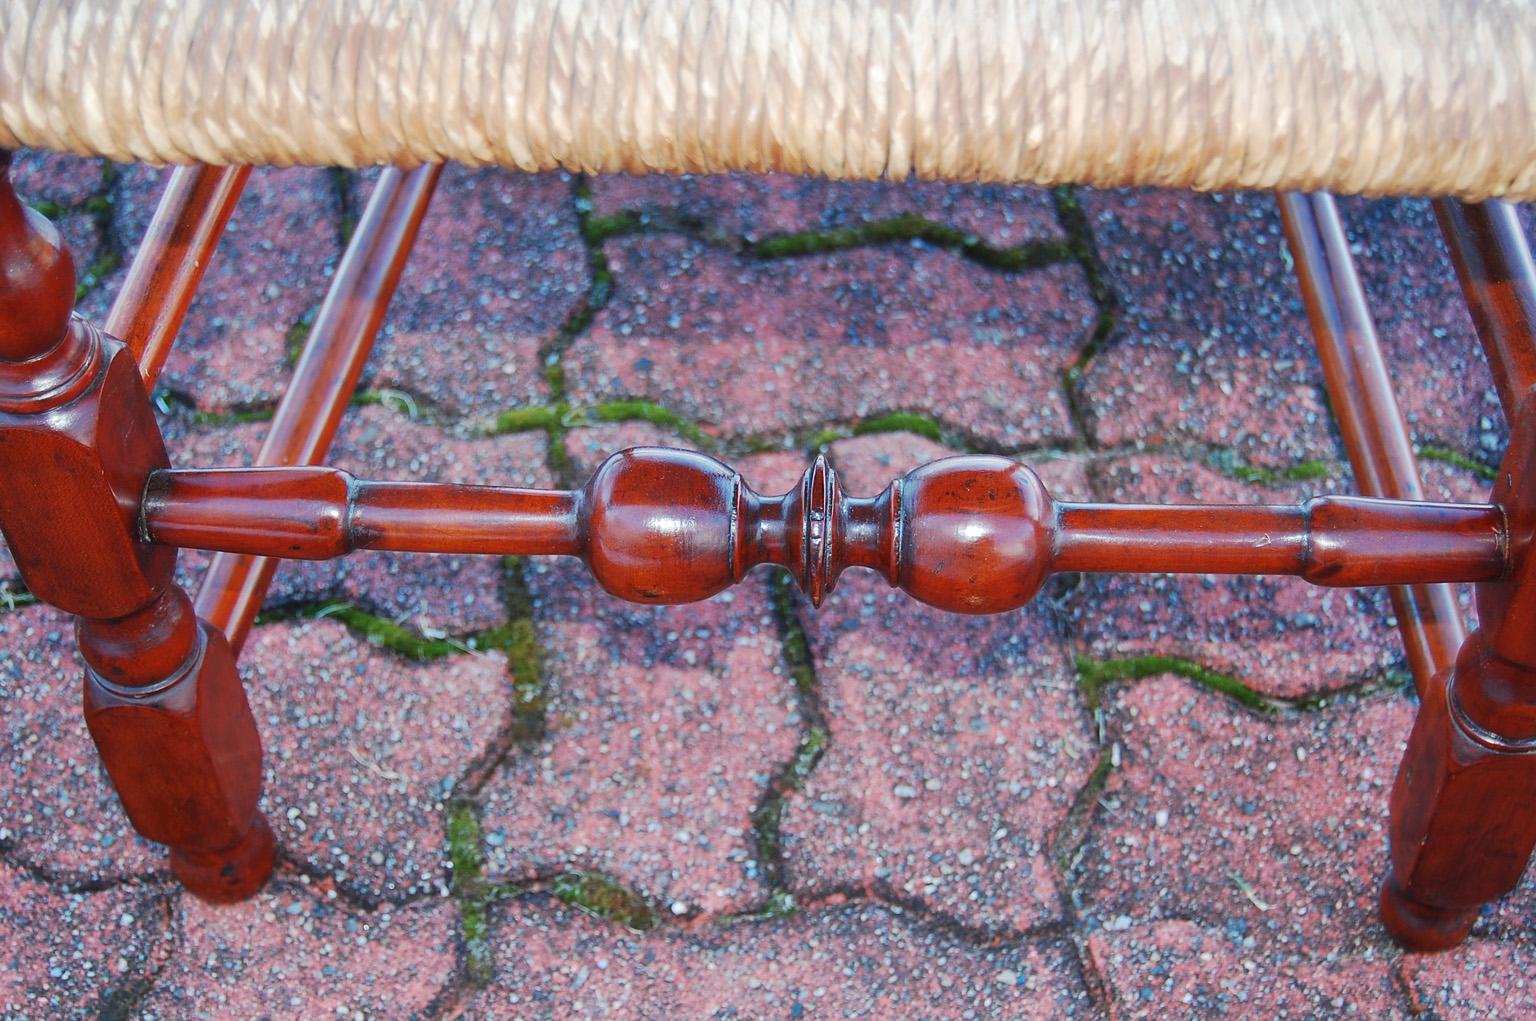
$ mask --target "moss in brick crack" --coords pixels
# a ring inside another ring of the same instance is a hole
[[[56,221],[70,212],[72,208],[50,200],[27,200],[24,204],[51,221]]]
[[[597,216],[591,214],[590,192],[585,199],[587,215],[580,219],[582,236],[588,245],[599,246],[609,239],[637,232],[645,227],[645,218],[635,211],[625,210],[613,215]]]
[[[1076,661],[1079,684],[1090,709],[1100,706],[1104,689],[1118,682],[1138,680],[1162,674],[1172,674],[1183,677],[1230,698],[1251,709],[1260,712],[1273,712],[1285,706],[1283,702],[1261,695],[1233,676],[1215,671],[1192,661],[1166,655],[1146,655],[1110,660],[1096,660],[1079,656]]]
[[[552,892],[557,899],[595,917],[616,923],[636,932],[643,932],[656,928],[659,916],[642,896],[608,876],[593,871],[568,871],[557,876],[552,885]]]
[[[806,637],[796,614],[789,575],[781,574],[769,583],[773,609],[781,640],[784,658],[795,686],[806,727],[793,757],[781,766],[769,782],[752,816],[758,864],[769,890],[769,911],[773,908],[775,895],[782,894],[791,909],[793,903],[783,885],[783,872],[781,822],[790,795],[802,788],[826,751],[830,736],[819,696],[819,686]]]
[[[452,893],[458,905],[466,956],[466,973],[472,985],[483,986],[489,982],[493,973],[487,908],[488,898],[484,880],[480,822],[473,805],[457,800],[448,806],[446,818],[446,841],[453,874]]]
[[[257,619],[258,623],[303,619],[330,619],[338,621],[371,644],[412,660],[429,661],[454,655],[495,650],[507,650],[516,639],[515,629],[511,623],[482,631],[458,636],[428,636],[349,603],[332,601],[295,604],[263,612]]]
[[[545,363],[544,376],[551,393],[557,395],[563,395],[566,391],[566,380],[563,365],[557,356],[547,358]]]
[[[1277,469],[1254,465],[1243,460],[1234,450],[1220,449],[1210,453],[1206,460],[1212,468],[1231,478],[1250,484],[1274,487],[1289,482],[1313,481],[1328,478],[1340,471],[1340,467],[1326,461],[1315,459],[1303,461]]]
[[[276,412],[274,407],[252,407],[221,412],[193,411],[189,417],[193,425],[205,427],[216,427],[270,421]]]
[[[492,427],[492,432],[498,434],[538,431],[563,430],[566,426],[566,420],[570,414],[570,410],[564,403],[560,404],[510,409],[499,414]]]
[[[1282,470],[1280,474],[1288,481],[1312,481],[1327,478],[1333,473],[1333,466],[1326,462],[1319,460],[1309,460],[1294,464]]]
[[[767,794],[752,814],[753,828],[756,836],[758,860],[771,886],[788,896],[779,885],[782,881],[782,847],[781,820],[787,805],[787,795],[803,788],[825,751],[829,735],[822,725],[813,725],[802,737],[795,754],[770,782]]]
[[[532,616],[533,602],[527,583],[526,559],[518,557],[505,557],[502,562],[505,581],[503,586],[509,621],[506,627],[506,641],[504,647],[513,688],[513,740],[521,745],[536,742],[545,736],[548,695],[545,683],[542,652]]]
[[[774,613],[779,626],[785,659],[797,691],[803,700],[817,696],[817,680],[810,654],[808,640],[795,612],[792,578],[786,573],[780,572],[771,580],[770,591]]]
[[[1075,858],[1087,835],[1100,799],[1107,785],[1113,766],[1113,754],[1111,748],[1103,748],[1094,769],[1074,798],[1066,816],[1053,838],[1051,855],[1064,874],[1075,866]]]
[[[285,334],[285,355],[289,366],[298,362],[318,315],[321,306],[317,303],[304,312]]]
[[[601,219],[593,228],[591,185],[585,176],[577,176],[573,181],[573,204],[579,230],[587,250],[590,283],[586,294],[560,325],[540,353],[551,395],[557,404],[564,402],[567,391],[562,359],[565,351],[576,337],[586,330],[598,312],[605,307],[612,293],[613,278],[602,243],[617,227]],[[556,436],[551,432],[551,458],[555,458]]]
[[[609,423],[632,421],[642,421],[670,429],[697,446],[708,447],[713,445],[713,439],[706,434],[694,423],[659,405],[644,400],[626,400],[609,402],[595,406],[585,413],[585,417],[593,421]]]
[[[1432,445],[1418,447],[1417,453],[1420,458],[1450,465],[1473,473],[1485,481],[1496,481],[1498,474],[1497,467],[1475,458],[1448,448]]]
[[[1074,256],[1067,242],[1054,240],[1036,241],[1002,249],[986,243],[976,236],[917,215],[904,215],[842,229],[776,234],[742,246],[743,253],[758,258],[789,258],[887,244],[920,242],[952,251],[989,268],[1011,272],[1034,269],[1071,260]]]
[[[122,265],[122,255],[114,248],[109,246],[102,251],[91,264],[77,284],[75,299],[77,303]]]
[[[927,417],[916,413],[896,412],[860,421],[853,426],[852,433],[857,436],[897,432],[906,432],[925,437],[936,442],[942,442],[942,431],[938,423]]]
[[[846,438],[849,434],[846,429],[835,427],[828,427],[811,434],[806,438],[805,447],[811,450],[819,450],[829,446],[841,439]]]

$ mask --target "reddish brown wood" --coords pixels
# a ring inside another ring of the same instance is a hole
[[[52,224],[39,214],[14,199],[9,186],[10,152],[0,149],[0,177],[6,194],[0,198],[0,275],[0,360],[17,363],[42,356],[64,338],[73,306],[75,272],[73,262]],[[33,384],[24,382],[16,384],[27,388]]]
[[[256,459],[257,465],[315,465],[329,448],[346,407],[352,397],[440,176],[442,165],[424,165],[406,173],[389,167],[381,173],[320,311],[302,355]],[[238,654],[270,585],[276,561],[227,553],[213,558],[195,601],[200,615],[223,630]]]
[[[205,271],[248,179],[250,167],[186,166],[173,170],[152,220],[134,256],[125,279],[104,323],[105,332],[123,342],[137,360],[147,388],[152,389]]]
[[[577,493],[425,483],[360,481],[334,467],[297,467],[240,469],[172,470],[152,474],[145,495],[144,518],[148,536],[165,545],[289,559],[330,559],[360,549],[514,555],[577,554]]]
[[[1326,193],[1308,195],[1280,194],[1279,208],[1316,341],[1332,408],[1361,493],[1368,497],[1423,501],[1424,493],[1407,428],[1393,392],[1387,368],[1333,199]],[[1419,695],[1425,694],[1434,675],[1452,662],[1466,635],[1454,593],[1447,584],[1392,587],[1390,597]]]
[[[1513,207],[1503,202],[1467,203],[1452,199],[1437,199],[1433,205],[1477,332],[1487,356],[1506,416],[1511,418],[1536,381],[1536,347],[1530,342],[1536,327],[1536,268]]]
[[[310,467],[155,471],[142,502],[144,533],[161,544],[276,557],[325,560],[359,550],[582,556],[606,590],[634,601],[675,603],[707,598],[764,563],[788,568],[818,605],[847,567],[873,568],[926,603],[961,612],[995,612],[1024,606],[1053,571],[1282,574],[1332,586],[1380,585],[1423,580],[1477,581],[1502,577],[1507,546],[1502,513],[1497,507],[1331,497],[1314,499],[1301,507],[1056,504],[1031,469],[1000,457],[955,456],[916,469],[873,498],[847,497],[825,459],[818,459],[795,489],[783,496],[759,496],[730,467],[704,454],[661,448],[633,448],[610,457],[579,492],[357,480],[338,468]]]
[[[1391,797],[1392,868],[1382,889],[1382,918],[1396,939],[1412,949],[1433,950],[1455,945],[1468,933],[1482,904],[1515,888],[1536,843],[1536,712],[1536,544],[1536,400],[1530,389],[1536,378],[1536,272],[1511,210],[1496,202],[1477,207],[1443,200],[1436,207],[1510,423],[1512,437],[1494,488],[1494,500],[1507,514],[1511,569],[1504,579],[1477,586],[1480,628],[1467,639],[1452,668],[1438,675],[1423,699]]]
[[[172,868],[192,892],[212,900],[238,899],[260,888],[271,869],[272,835],[257,810],[261,774],[258,736],[224,637],[195,619],[188,598],[173,582],[175,551],[146,542],[139,531],[138,502],[149,473],[168,465],[166,454],[135,360],[123,345],[68,315],[75,283],[55,233],[19,203],[4,172],[0,177],[0,365],[0,526],[25,581],[34,595],[77,616],[77,639],[87,667],[83,694],[87,723],[131,822],[147,837],[169,844]]]

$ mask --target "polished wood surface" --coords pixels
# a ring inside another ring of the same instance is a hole
[[[825,458],[818,458],[794,490],[779,496],[758,495],[729,466],[702,453],[641,446],[608,457],[584,488],[575,492],[359,480],[335,467],[159,470],[149,478],[142,504],[144,534],[165,545],[274,557],[329,559],[362,549],[422,552],[581,556],[607,591],[635,602],[682,603],[713,596],[759,564],[785,567],[818,605],[847,567],[871,568],[926,603],[957,612],[996,612],[1023,607],[1055,571],[1297,575],[1322,586],[1359,586],[1425,581],[1480,581],[1501,578],[1507,568],[1504,516],[1497,507],[1324,496],[1301,506],[1154,506],[1057,503],[1030,468],[998,456],[949,457],[915,469],[873,498],[848,497]]]
[[[1492,494],[1508,519],[1510,568],[1503,578],[1477,586],[1479,627],[1462,646],[1453,666],[1437,675],[1422,701],[1391,796],[1391,869],[1381,892],[1382,917],[1392,935],[1411,949],[1434,950],[1453,946],[1467,936],[1483,904],[1510,891],[1519,883],[1536,841],[1536,702],[1536,538],[1536,398],[1529,392],[1536,381],[1536,271],[1512,210],[1498,202],[1477,206],[1441,201],[1436,208],[1511,428],[1511,437]]]
[[[152,390],[199,285],[249,176],[250,167],[188,166],[173,169],[149,227],[133,257],[126,276],[105,320],[104,331],[122,341],[137,360],[147,388]]]
[[[1289,193],[1278,196],[1282,221],[1318,349],[1330,401],[1359,490],[1365,496],[1406,500],[1424,500],[1424,493],[1408,430],[1392,389],[1390,377],[1334,201],[1327,193],[1305,195]],[[1451,664],[1466,635],[1454,592],[1447,584],[1420,584],[1393,587],[1389,594],[1419,695],[1426,692],[1435,673]]]
[[[373,345],[441,173],[441,165],[424,165],[406,173],[389,167],[381,173],[328,292],[288,388],[278,408],[255,460],[259,466],[314,465],[328,451]],[[224,631],[237,653],[241,649],[277,568],[274,560],[231,554],[213,558],[195,598],[198,613]]]
[[[1488,359],[1506,416],[1512,419],[1526,394],[1536,385],[1536,347],[1531,343],[1536,330],[1536,273],[1529,247],[1513,207],[1504,202],[1468,203],[1444,198],[1435,200],[1434,209],[1477,332]]]
[[[68,315],[75,283],[55,233],[17,201],[0,156],[0,356],[0,527],[25,582],[37,597],[77,616],[77,642],[86,664],[83,698],[87,725],[129,818],[141,834],[169,845],[171,867],[190,890],[212,901],[244,898],[265,883],[273,858],[273,836],[256,808],[261,782],[261,745],[228,647],[219,634],[195,618],[188,597],[173,582],[175,550],[150,544],[139,534],[138,503],[148,475],[169,463],[135,359],[123,345]]]
[[[53,228],[0,183],[0,475],[0,528],[32,593],[77,616],[87,724],[134,827],[169,846],[174,873],[200,897],[227,901],[259,888],[274,860],[272,833],[258,811],[261,746],[234,665],[278,558],[331,558],[362,550],[578,556],[614,596],[652,604],[707,599],[763,564],[786,569],[819,606],[850,567],[875,571],[922,602],[958,613],[998,613],[1026,605],[1054,572],[1178,572],[1294,575],[1323,586],[1400,586],[1392,595],[1423,701],[1391,796],[1391,867],[1381,891],[1382,918],[1395,938],[1415,950],[1445,948],[1463,939],[1482,905],[1518,883],[1536,836],[1536,573],[1536,270],[1510,208],[1439,201],[1436,210],[1511,425],[1511,441],[1488,504],[1428,504],[1337,211],[1328,195],[1281,195],[1280,207],[1341,433],[1363,496],[1320,496],[1300,506],[1111,505],[1056,501],[1029,467],[993,455],[946,458],[912,470],[874,497],[848,497],[829,461],[819,457],[787,494],[759,495],[729,465],[697,452],[637,447],[609,457],[581,490],[557,491],[361,480],[321,464],[354,389],[437,182],[439,167],[383,171],[252,469],[171,468],[146,397],[244,181],[244,171],[178,170],[108,322],[129,346],[71,316],[74,269]],[[195,604],[172,581],[176,547],[218,550]],[[1449,582],[1475,582],[1481,628],[1465,639]]]
[[[0,179],[5,193],[0,194],[0,359],[14,363],[40,357],[59,342],[72,315],[75,272],[73,261],[52,224],[45,217],[17,201],[9,185],[10,153],[0,149]]]

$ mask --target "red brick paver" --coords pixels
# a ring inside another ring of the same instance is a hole
[[[819,612],[764,571],[713,601],[682,608],[627,607],[601,593],[575,562],[380,555],[283,568],[241,666],[268,752],[264,802],[281,844],[277,878],[249,904],[212,909],[178,891],[158,850],[131,835],[78,717],[80,667],[66,617],[28,601],[0,548],[0,1015],[24,1017],[1145,1017],[1520,1016],[1536,1010],[1528,976],[1536,894],[1530,883],[1483,915],[1465,947],[1438,957],[1402,955],[1374,921],[1389,787],[1414,709],[1385,598],[1276,579],[1061,577],[1028,609],[992,618],[949,617],[916,606],[871,575],[849,574]],[[1060,499],[1289,503],[1350,488],[1271,198],[935,185],[842,185],[785,177],[575,179],[449,168],[331,461],[367,477],[544,486],[580,483],[605,454],[641,442],[700,447],[737,465],[761,492],[784,492],[821,448],[853,494],[875,493],[915,464],[976,449],[1023,452]],[[248,464],[374,175],[291,169],[255,173],[162,379],[163,424],[177,464]],[[1506,431],[1425,203],[1346,200],[1342,205],[1434,499],[1481,500]],[[76,248],[89,316],[106,311],[165,173],[26,153],[16,178]],[[1015,248],[1041,258],[1034,269],[987,264]],[[195,585],[207,555],[186,553],[181,574]],[[811,252],[774,255],[787,236]]]
[[[1081,978],[1070,951],[1058,939],[999,948],[970,942],[877,905],[830,906],[785,922],[744,922],[706,934],[696,930],[638,937],[543,904],[516,904],[499,914],[497,929],[497,975],[526,977],[523,981],[498,982],[463,1005],[465,1017],[642,1019],[659,1017],[830,1018],[945,1017],[1040,1019],[1076,1015],[1089,1007]]]

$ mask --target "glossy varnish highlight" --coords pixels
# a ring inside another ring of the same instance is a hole
[[[1296,575],[1320,585],[1351,586],[1499,579],[1507,570],[1505,520],[1497,507],[1323,496],[1300,506],[1156,506],[1056,503],[1030,468],[1001,457],[960,455],[917,468],[872,498],[846,497],[831,466],[819,457],[794,489],[780,496],[758,495],[730,467],[704,454],[665,448],[632,448],[607,458],[582,490],[566,492],[440,484],[362,481],[336,468],[170,469],[151,474],[143,503],[143,534],[163,544],[272,557],[327,560],[359,550],[581,556],[608,592],[639,602],[682,603],[713,596],[760,564],[783,566],[818,605],[847,567],[871,568],[930,605],[958,612],[997,612],[1019,608],[1031,600],[1045,578],[1058,571]]]
[[[1294,575],[1324,586],[1389,585],[1423,701],[1391,796],[1391,864],[1380,899],[1390,932],[1413,949],[1445,948],[1464,938],[1482,903],[1514,888],[1536,841],[1536,537],[1536,273],[1511,209],[1440,201],[1436,209],[1511,426],[1512,439],[1488,504],[1426,504],[1409,441],[1333,201],[1324,194],[1279,199],[1334,409],[1363,496],[1322,496],[1299,506],[1143,506],[1057,502],[1030,468],[999,456],[961,456],[915,468],[874,497],[848,497],[830,463],[819,457],[787,494],[759,495],[730,466],[700,453],[639,447],[609,457],[580,490],[558,491],[362,480],[321,464],[356,385],[436,183],[439,167],[382,173],[252,469],[171,468],[144,389],[154,379],[244,179],[244,170],[178,170],[108,322],[128,346],[71,316],[74,269],[54,230],[0,183],[0,474],[0,528],[32,593],[77,617],[87,723],[134,827],[170,847],[172,869],[190,889],[211,900],[245,897],[262,884],[273,863],[273,835],[258,812],[261,749],[234,663],[279,558],[325,558],[372,550],[578,556],[608,592],[639,603],[690,602],[721,592],[761,564],[786,569],[818,606],[849,568],[873,570],[926,604],[961,613],[997,613],[1026,605],[1053,573],[1123,571]],[[195,604],[173,582],[176,547],[218,550]],[[1465,638],[1449,582],[1475,582],[1481,628]]]

